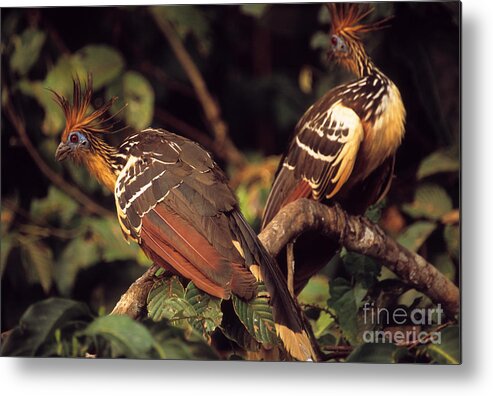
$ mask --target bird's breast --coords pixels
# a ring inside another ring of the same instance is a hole
[[[373,116],[368,120],[363,121],[365,136],[362,143],[356,166],[359,175],[359,179],[364,179],[369,176],[372,172],[388,158],[394,154],[401,143],[404,133],[405,111],[399,90],[390,80],[386,93],[379,101],[374,103]]]

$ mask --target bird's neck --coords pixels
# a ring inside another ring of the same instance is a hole
[[[83,156],[81,160],[85,165],[91,176],[95,177],[99,182],[111,191],[114,191],[116,181],[119,174],[125,163],[125,156],[120,153],[118,149],[108,144],[98,137],[92,137],[91,142],[91,148],[90,152]]]
[[[351,59],[347,62],[346,67],[354,74],[359,78],[361,78],[379,73],[380,73],[379,69],[376,67],[371,58],[367,53],[362,44],[360,42],[352,44],[352,55]]]

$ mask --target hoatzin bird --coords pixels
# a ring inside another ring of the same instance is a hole
[[[284,279],[275,260],[268,254],[240,212],[234,194],[228,185],[227,178],[208,153],[195,142],[162,129],[147,129],[127,137],[116,149],[105,142],[104,135],[108,132],[112,100],[95,111],[90,111],[92,86],[90,77],[84,90],[78,78],[74,82],[73,103],[55,92],[55,97],[65,114],[66,125],[56,152],[56,159],[61,161],[69,157],[87,167],[89,173],[114,193],[118,217],[124,236],[137,242],[149,258],[159,265],[194,282],[197,287],[215,297],[228,300],[232,294],[247,300],[255,296],[258,279],[263,280],[269,293],[276,329],[288,353],[300,360],[306,360],[314,355],[297,307],[288,290]]]
[[[357,77],[354,81],[333,88],[309,108],[296,125],[294,136],[280,163],[266,206],[261,227],[266,226],[283,206],[299,198],[309,198],[329,204],[337,203],[350,214],[363,214],[370,205],[379,201],[388,192],[393,174],[395,153],[400,144],[404,134],[405,110],[398,88],[384,73],[377,68],[365,50],[362,40],[362,34],[382,28],[389,18],[370,24],[365,24],[361,21],[373,11],[369,5],[334,3],[328,5],[331,15],[330,48],[329,57],[346,68]],[[294,253],[296,264],[293,281],[289,288],[298,294],[312,276],[325,266],[338,249],[339,245],[312,233],[303,235],[296,241]]]

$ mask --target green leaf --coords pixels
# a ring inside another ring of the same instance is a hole
[[[151,12],[156,20],[165,19],[171,23],[182,40],[184,40],[189,35],[193,35],[197,41],[201,52],[207,54],[210,52],[211,44],[210,38],[211,34],[210,27],[210,23],[207,19],[204,14],[199,8],[189,5],[177,5],[173,6],[159,6],[151,7]]]
[[[222,319],[221,303],[221,299],[213,297],[197,288],[192,282],[189,282],[185,291],[185,298],[193,308],[197,316],[197,320],[192,320],[192,324],[196,330],[206,334],[212,333],[221,323]]]
[[[88,268],[100,262],[100,255],[98,251],[98,248],[94,241],[81,236],[69,242],[65,247],[57,263],[55,278],[56,283],[60,293],[65,296],[69,295],[72,290],[77,275],[80,270]]]
[[[384,209],[386,205],[386,199],[382,199],[382,200],[373,205],[372,205],[366,210],[365,215],[370,221],[376,224],[380,221],[382,214],[383,207]]]
[[[151,333],[154,339],[154,346],[158,357],[162,359],[171,359],[194,360],[198,359],[205,360],[216,360],[219,358],[217,354],[204,340],[196,331],[187,331],[171,326],[167,321],[153,322],[148,320],[143,322]]]
[[[324,5],[322,5],[319,10],[318,16],[318,20],[320,23],[321,24],[327,24],[331,22],[331,16],[329,12],[327,7]]]
[[[307,284],[298,296],[298,301],[302,304],[311,304],[321,306],[325,306],[326,302],[329,297],[329,282],[327,277],[323,275],[316,275],[309,279]]]
[[[364,288],[368,289],[376,283],[380,274],[382,266],[379,262],[364,255],[352,252],[347,252],[341,255],[342,261],[346,270],[354,277],[356,281],[361,283]]]
[[[236,189],[235,193],[236,193],[241,212],[244,216],[247,221],[250,225],[253,225],[256,219],[256,216],[251,209],[249,198],[249,190],[245,184],[240,184]]]
[[[88,45],[77,51],[73,56],[76,62],[80,63],[86,72],[92,74],[93,78],[93,88],[96,90],[108,84],[121,74],[124,66],[124,60],[120,53],[112,47],[105,45]]]
[[[310,48],[314,50],[325,50],[329,48],[330,42],[327,33],[321,31],[317,31],[311,38],[310,43]]]
[[[197,316],[197,314],[189,302],[182,298],[175,297],[171,297],[164,300],[161,306],[159,311],[160,315],[155,317],[159,320],[166,319],[170,321],[174,326],[186,329],[189,328],[194,320]]]
[[[163,299],[174,297],[184,298],[185,292],[182,284],[177,276],[171,276],[169,277],[165,277],[154,284],[150,292],[149,293],[147,301],[149,312],[151,312],[150,305],[157,304],[161,304]],[[154,316],[148,315],[152,318]]]
[[[434,152],[423,160],[420,165],[417,174],[417,178],[420,179],[439,173],[450,172],[458,172],[460,168],[460,163],[458,155],[453,149],[446,149]]]
[[[457,260],[460,256],[460,229],[458,225],[446,225],[444,229],[444,238],[447,245],[447,249],[451,256]]]
[[[154,106],[154,92],[151,85],[143,75],[136,72],[130,71],[125,73],[122,78],[118,80],[108,88],[107,95],[109,97],[117,96],[122,99],[126,106],[123,112],[124,117],[127,124],[137,130],[141,130],[150,126],[153,118]],[[112,109],[113,113],[121,109],[121,105],[117,102]]]
[[[239,6],[242,12],[242,13],[253,17],[258,18],[257,19],[262,17],[270,7],[270,4],[243,4]]]
[[[238,317],[251,335],[260,343],[265,344],[273,345],[277,343],[277,338],[275,326],[272,315],[272,310],[269,304],[269,296],[264,285],[259,283],[258,287],[257,296],[249,301],[245,301],[233,295],[232,298],[234,309]]]
[[[149,358],[155,342],[152,336],[145,326],[133,320],[127,316],[107,316],[99,317],[91,323],[83,330],[79,332],[80,337],[82,335],[95,338],[100,337],[109,342],[111,349],[111,357],[117,357],[140,358]]]
[[[43,81],[30,81],[26,79],[21,80],[18,86],[21,92],[36,99],[45,112],[45,116],[42,125],[42,132],[48,135],[58,135],[65,124],[65,117],[60,107],[55,101],[52,93],[49,89],[53,90],[62,95],[70,97],[72,93],[72,77],[77,76],[84,80],[87,74],[80,62],[78,58],[68,55],[63,55],[58,58],[57,62],[49,71]]]
[[[64,224],[68,224],[78,210],[78,205],[75,201],[55,187],[50,185],[47,197],[40,199],[33,199],[31,203],[30,213],[34,220],[45,222],[55,219],[59,219]]]
[[[19,36],[14,36],[12,39],[14,46],[14,51],[10,59],[10,66],[13,71],[15,71],[21,75],[25,75],[37,61],[46,37],[44,32],[32,28],[28,28]]]
[[[38,279],[45,293],[48,293],[51,288],[54,270],[53,259],[53,254],[50,248],[40,241],[30,240],[26,238],[20,239],[26,270],[29,273],[35,270],[38,277],[30,279]]]
[[[247,330],[236,314],[237,313],[232,313],[231,315],[227,315],[221,324],[221,330],[224,335],[230,340],[234,342],[239,345],[243,349],[249,351],[259,351],[260,345]],[[229,304],[231,301],[224,301],[223,304]]]
[[[346,339],[353,345],[360,343],[361,339],[359,332],[358,312],[367,293],[367,290],[363,287],[361,283],[357,283],[353,288],[347,280],[341,278],[337,278],[330,282],[330,292],[331,296],[328,302],[329,307],[334,310],[340,327]]]
[[[76,75],[80,78],[81,82],[85,83],[87,78],[87,73],[80,61],[80,58],[72,55],[61,55],[58,59],[55,65],[48,72],[43,82],[43,88],[48,88],[53,90],[68,97],[71,97],[73,92],[73,79]],[[45,89],[51,102],[55,103],[53,99],[53,94]],[[56,103],[56,107],[59,108],[59,107]]]
[[[400,295],[397,301],[398,304],[404,306],[412,308],[420,307],[424,307],[428,306],[431,301],[427,296],[420,292],[415,289],[409,289]]]
[[[315,323],[314,328],[314,334],[317,339],[324,335],[326,330],[335,322],[333,315],[330,314],[326,312],[322,311],[319,317]]]
[[[13,234],[5,234],[7,235],[2,235],[1,239],[0,260],[0,278],[2,277],[6,266],[8,257],[13,246],[13,243],[14,239],[12,235]],[[2,227],[3,229],[3,224]]]
[[[51,298],[31,305],[22,316],[18,325],[11,333],[2,347],[2,356],[49,356],[54,355],[55,333],[56,329],[63,329],[74,325],[74,323],[85,323],[91,315],[86,305],[75,301],[57,298]]]
[[[120,225],[116,219],[112,217],[92,218],[88,218],[84,223],[92,233],[96,244],[101,248],[103,260],[108,261],[135,259],[140,249],[138,245],[134,243],[127,243],[123,236]]]
[[[397,348],[394,344],[388,343],[364,343],[358,347],[350,354],[346,360],[346,362],[373,363],[396,363],[395,355],[399,348]]]
[[[195,316],[196,312],[188,301],[185,300],[185,291],[178,277],[174,276],[166,277],[155,283],[148,295],[147,302],[148,316],[155,321],[159,321],[164,319],[175,320],[174,325],[179,325],[183,326],[185,323],[183,320],[179,323],[178,318]]]
[[[434,362],[442,364],[461,364],[460,339],[460,330],[458,326],[450,326],[440,331],[440,339],[436,339],[436,343],[431,343],[426,346],[426,350],[427,352]]]
[[[36,99],[45,112],[45,116],[41,128],[43,132],[48,135],[57,135],[63,127],[65,122],[63,113],[59,106],[55,102],[51,93],[45,89],[46,87],[44,83],[39,81],[33,82],[26,80],[21,80],[19,83],[19,88],[22,93]]]
[[[415,193],[414,201],[410,204],[403,204],[403,211],[414,218],[424,217],[428,219],[437,220],[453,209],[452,201],[445,190],[441,187],[435,184],[425,184],[418,187]]]
[[[403,232],[397,239],[400,244],[410,250],[410,251],[417,252],[422,245],[431,234],[436,228],[436,224],[431,222],[425,221],[418,221],[406,228]]]
[[[434,266],[444,275],[449,279],[449,280],[454,281],[456,276],[456,268],[454,263],[448,254],[444,253],[437,256],[433,261]]]

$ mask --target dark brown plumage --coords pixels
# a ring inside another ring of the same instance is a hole
[[[360,22],[371,13],[371,7],[366,4],[361,5],[342,3],[328,5],[332,16],[331,43],[331,58],[355,74],[358,79],[332,89],[309,108],[296,125],[294,137],[282,159],[269,195],[261,227],[266,226],[283,206],[299,198],[310,198],[330,204],[336,202],[351,214],[362,214],[368,206],[376,202],[387,193],[392,178],[395,153],[403,138],[405,112],[399,91],[393,82],[376,67],[366,52],[360,38],[360,34],[381,28],[389,18],[370,24]],[[336,252],[338,245],[313,234],[299,238],[295,246],[296,269],[294,276],[294,290],[299,293],[310,277],[321,269]]]
[[[89,107],[78,104],[90,102],[91,89],[82,90],[76,80],[73,105],[61,97],[57,97],[67,117],[67,126],[56,155],[59,160],[70,156],[85,165],[92,174],[114,193],[118,217],[125,238],[135,240],[154,262],[194,282],[197,287],[216,297],[228,300],[232,294],[247,300],[255,296],[258,280],[263,280],[269,292],[277,331],[287,351],[298,360],[308,360],[313,354],[300,314],[275,261],[265,250],[240,212],[234,194],[228,186],[226,177],[208,153],[195,142],[162,129],[147,129],[128,137],[117,149],[107,145],[102,138],[105,131],[99,127],[98,119],[105,119],[106,112],[98,112],[98,117],[86,113]],[[74,130],[72,118],[77,119],[78,128]],[[83,122],[87,116],[92,121]]]

